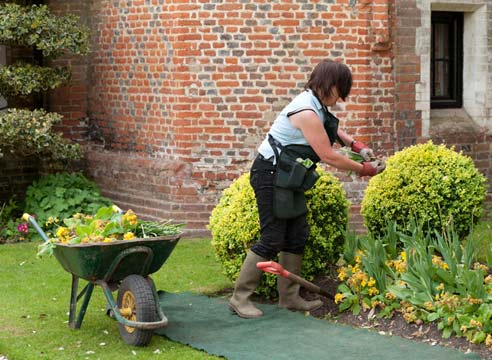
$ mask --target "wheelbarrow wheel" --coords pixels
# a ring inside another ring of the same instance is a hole
[[[119,289],[117,301],[118,307],[122,316],[131,321],[146,322],[154,322],[157,318],[157,313],[156,304],[152,288],[148,281],[143,277],[139,275],[128,275],[122,282]],[[153,334],[153,330],[149,330],[139,329],[119,323],[119,328],[120,334],[126,343],[135,346],[146,346],[150,341]]]

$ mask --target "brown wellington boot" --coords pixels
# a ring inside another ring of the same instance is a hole
[[[277,284],[279,295],[279,306],[290,310],[303,311],[312,311],[322,306],[323,304],[322,300],[306,301],[299,294],[300,285],[291,281],[292,280],[282,277],[278,277]],[[280,252],[279,261],[283,268],[294,274],[299,275],[301,272],[302,256],[296,254],[285,252]]]
[[[268,260],[257,255],[251,251],[249,251],[241,269],[240,274],[236,282],[234,291],[229,303],[230,309],[236,313],[239,316],[243,318],[255,318],[260,317],[264,314],[262,311],[255,307],[249,298],[256,289],[261,279],[263,272],[256,267],[257,262],[267,261]]]

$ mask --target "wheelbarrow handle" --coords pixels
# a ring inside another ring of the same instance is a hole
[[[36,230],[40,235],[45,242],[49,241],[48,237],[47,236],[37,223],[34,217],[27,213],[24,213],[22,217],[23,220],[30,223]]]
[[[317,293],[329,298],[333,299],[333,295],[322,289],[318,286],[312,283],[297,275],[292,273],[285,269],[279,264],[273,261],[269,261],[265,262],[259,262],[256,264],[257,268],[265,272],[268,272],[288,279],[315,293]]]

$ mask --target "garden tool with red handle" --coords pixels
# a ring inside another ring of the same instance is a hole
[[[256,264],[257,268],[265,272],[268,272],[288,279],[302,286],[312,292],[317,293],[333,300],[333,295],[322,289],[318,286],[312,283],[297,275],[290,272],[282,267],[279,263],[272,261],[267,261],[265,262],[259,262]]]

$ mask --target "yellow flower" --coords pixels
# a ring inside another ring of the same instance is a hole
[[[484,283],[488,285],[492,284],[492,275],[488,275],[486,278],[485,276]]]
[[[448,264],[447,263],[443,261],[441,257],[436,255],[433,255],[432,261],[433,265],[438,266],[444,269],[444,270],[448,270],[449,268]]]
[[[471,327],[475,327],[479,329],[482,327],[482,323],[479,321],[472,319],[470,321],[470,325]]]
[[[129,232],[125,233],[123,238],[125,239],[123,240],[132,240],[135,236],[132,232]]]
[[[45,224],[46,227],[50,226],[51,224],[58,223],[59,221],[59,219],[55,217],[50,216],[47,220]]]
[[[476,270],[480,270],[484,272],[485,273],[489,272],[488,271],[488,267],[485,265],[478,262],[475,262],[474,265],[474,269]]]
[[[369,287],[368,293],[370,296],[377,295],[379,294],[379,290],[377,288],[373,287],[372,287],[370,289]]]
[[[376,283],[375,279],[371,277],[370,277],[369,281],[367,285],[369,286],[367,287],[373,287]]]
[[[488,346],[492,346],[492,336],[491,334],[487,334],[487,336],[485,340],[485,345]]]
[[[130,209],[129,209],[126,214],[123,215],[123,220],[127,222],[131,225],[136,225],[137,223],[137,217],[134,212]]]
[[[113,242],[113,239],[109,237],[105,237],[107,238],[104,238],[103,242]]]
[[[403,250],[400,254],[401,259],[404,261],[406,261],[406,252],[404,251]]]
[[[395,261],[394,262],[394,266],[397,272],[402,273],[404,273],[406,271],[406,267],[407,265],[405,261],[401,260],[397,260]]]
[[[425,309],[429,311],[433,309],[433,303],[430,301],[428,301],[423,304],[423,305]]]
[[[113,212],[116,213],[121,212],[121,210],[118,206],[114,205],[112,207]]]
[[[60,227],[57,229],[56,236],[59,238],[66,236],[68,233],[68,229],[65,227]]]
[[[440,283],[436,288],[437,291],[441,291],[444,290],[444,283]]]
[[[340,281],[344,281],[347,277],[347,275],[345,267],[340,267],[342,268],[337,269],[338,274],[338,278]]]
[[[396,295],[392,294],[394,293],[388,292],[385,295],[385,297],[386,299],[391,301],[395,299],[396,299]]]
[[[336,304],[340,303],[345,297],[343,294],[339,293],[338,292],[335,296],[335,300],[334,298],[335,304]]]

